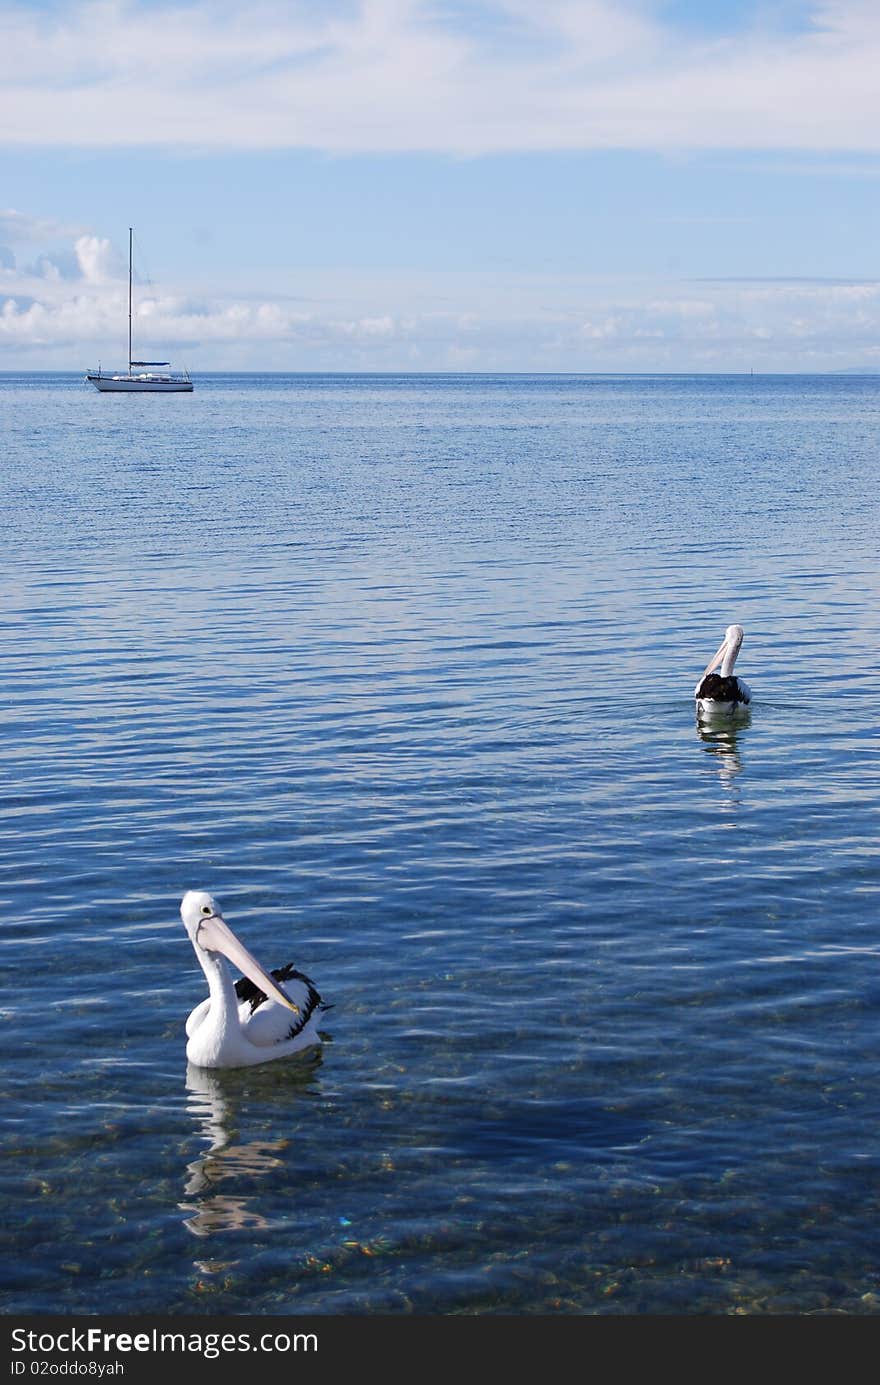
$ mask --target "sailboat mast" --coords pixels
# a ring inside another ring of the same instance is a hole
[[[131,226],[129,229],[129,292],[128,315],[128,344],[129,376],[132,372],[132,236],[133,234]]]

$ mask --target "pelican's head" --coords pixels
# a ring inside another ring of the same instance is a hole
[[[218,902],[208,891],[190,889],[183,897],[180,910],[182,920],[201,963],[215,954],[223,954],[267,996],[298,1015],[298,1008],[286,997],[277,984],[243,946],[224,920]]]
[[[189,890],[183,897],[180,909],[181,917],[191,941],[197,946],[201,946],[198,935],[203,924],[208,920],[214,918],[222,918],[222,912],[219,904],[209,892],[201,890]]]
[[[731,673],[744,638],[744,631],[742,626],[738,624],[732,624],[727,627],[723,641],[704,671],[703,678],[721,665],[723,671],[727,676]]]

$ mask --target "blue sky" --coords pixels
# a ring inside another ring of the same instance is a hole
[[[47,0],[1,7],[0,19],[0,369],[105,366],[124,356],[127,226],[136,231],[136,345],[198,369],[433,370],[826,370],[880,367],[880,279],[876,243],[880,158],[880,7],[865,0],[701,0],[499,0],[491,5],[469,0],[265,0],[255,5]]]

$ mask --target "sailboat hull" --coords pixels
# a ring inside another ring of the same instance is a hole
[[[146,377],[114,376],[88,373],[85,378],[98,390],[104,392],[193,392],[193,381],[184,378],[162,377]]]

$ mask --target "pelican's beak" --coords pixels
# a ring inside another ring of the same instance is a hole
[[[704,670],[702,677],[705,677],[717,667],[721,664],[728,645],[727,637],[726,636],[718,650]]]
[[[265,994],[296,1014],[301,1012],[283,993],[275,981],[270,977],[236,937],[221,916],[215,914],[201,921],[197,936],[199,945],[208,950],[222,953]]]

